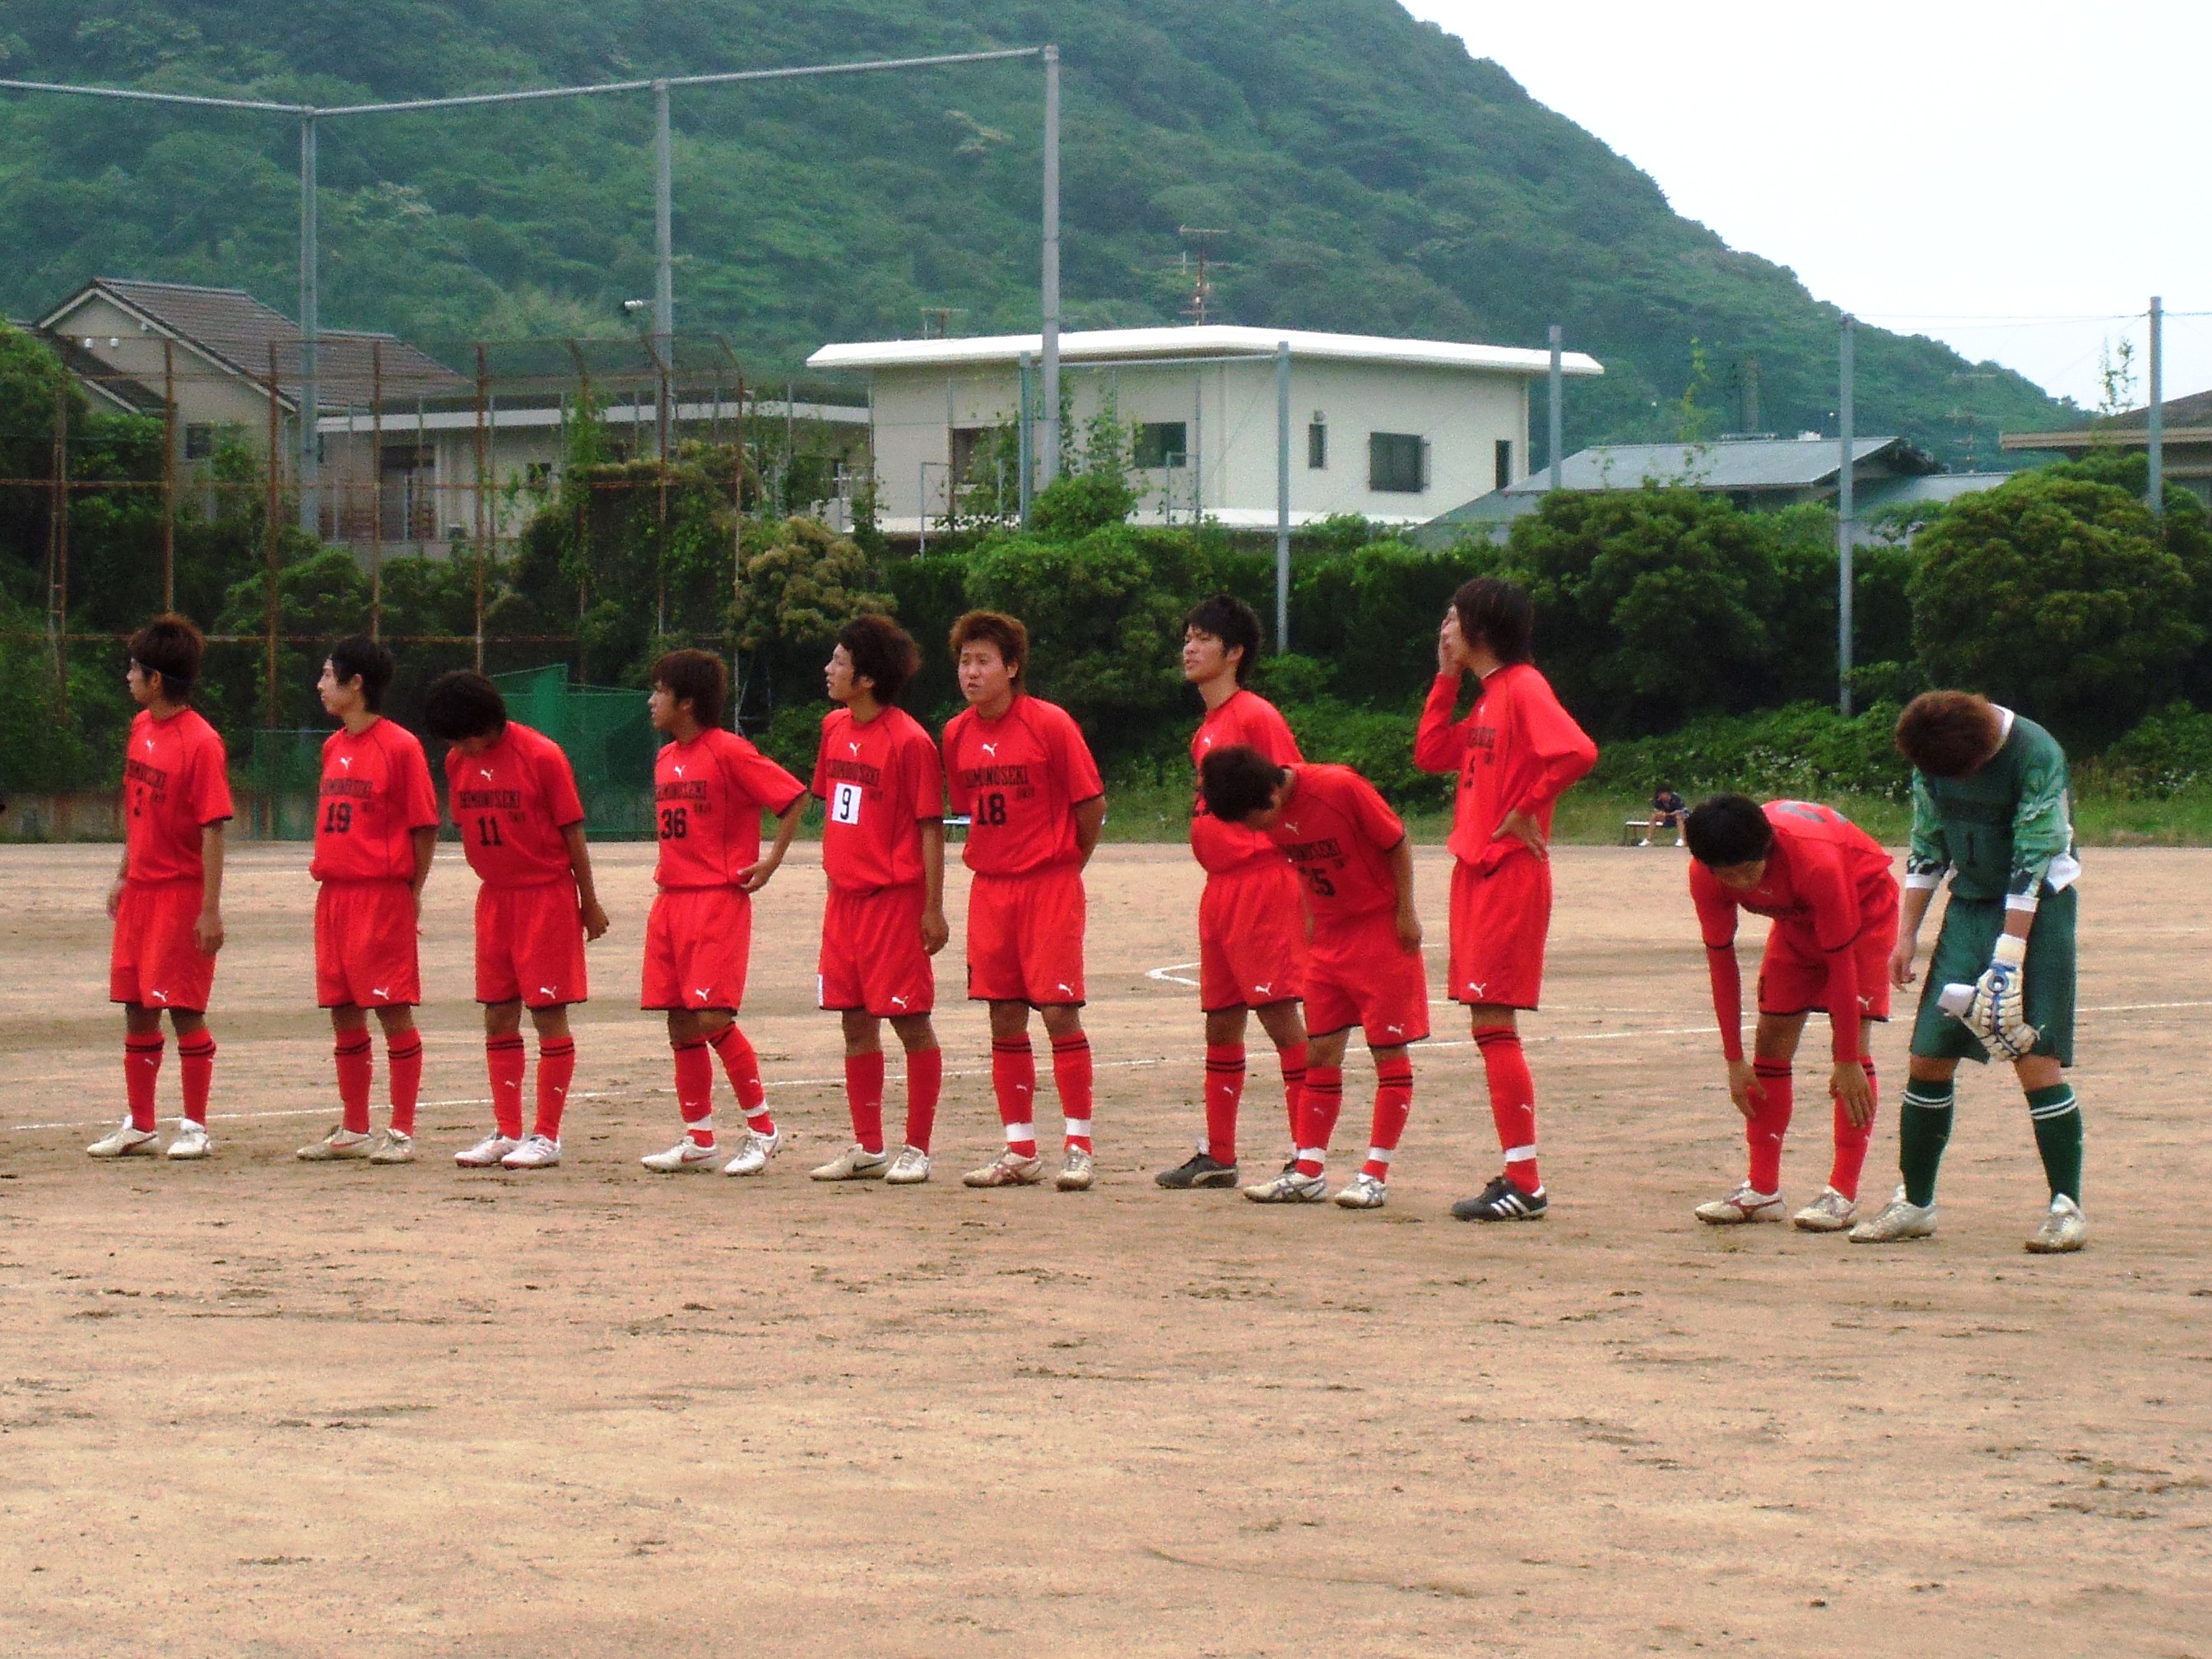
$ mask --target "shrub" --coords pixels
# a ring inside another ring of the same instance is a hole
[[[2142,720],[2106,751],[2101,769],[2105,781],[2117,793],[2167,799],[2212,783],[2212,714],[2201,713],[2185,702],[2175,702]]]
[[[1898,706],[1881,702],[1850,720],[1822,705],[1802,703],[1754,715],[1697,720],[1667,736],[1610,743],[1602,746],[1592,783],[1641,793],[1666,781],[1691,795],[1732,790],[1762,798],[1817,798],[1853,793],[1902,800],[1908,791],[1910,769],[1893,746]]]

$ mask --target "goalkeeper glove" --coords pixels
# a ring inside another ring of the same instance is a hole
[[[1998,939],[1989,965],[1975,983],[1972,1001],[1965,1018],[1966,1023],[2008,1058],[2017,1060],[2029,1054],[2039,1037],[2037,1030],[2025,1022],[2023,1006],[2026,939],[2003,933]]]

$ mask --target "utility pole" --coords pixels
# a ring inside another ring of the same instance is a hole
[[[1290,532],[1290,343],[1285,339],[1278,342],[1275,357],[1277,403],[1278,451],[1276,563],[1276,651],[1280,653],[1289,649]]]
[[[2154,295],[2149,301],[2148,324],[2148,397],[2147,446],[2147,489],[2148,505],[2154,514],[2163,515],[2162,473],[2163,417],[2162,413],[2162,299]]]
[[[1048,486],[1059,475],[1061,459],[1060,326],[1060,58],[1056,44],[1043,48],[1045,82],[1045,125],[1042,157],[1043,179],[1041,289],[1042,329],[1040,463],[1042,485]]]
[[[1853,712],[1850,679],[1852,665],[1853,626],[1853,565],[1852,528],[1855,455],[1854,411],[1854,319],[1847,313],[1841,319],[1839,333],[1839,461],[1838,507],[1838,709],[1847,718]]]
[[[1559,491],[1563,486],[1563,326],[1555,323],[1548,328],[1549,358],[1547,434],[1549,476],[1548,485],[1550,491]]]
[[[1034,400],[1033,360],[1025,351],[1018,356],[1018,424],[1019,518],[1022,527],[1026,528],[1030,520],[1034,483]]]
[[[659,360],[658,410],[662,460],[665,463],[670,441],[669,372],[673,362],[672,189],[671,151],[671,105],[669,83],[665,79],[654,81],[655,132],[654,143],[655,283],[653,307],[654,352]]]
[[[309,537],[319,537],[318,485],[319,431],[319,366],[318,126],[313,112],[302,112],[300,137],[300,273],[301,392],[299,405],[299,524]],[[273,449],[270,465],[276,465]]]

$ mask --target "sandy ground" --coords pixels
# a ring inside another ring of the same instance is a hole
[[[1191,957],[1198,874],[1178,848],[1109,848],[1094,867],[1091,1025],[1101,1063],[1099,1190],[971,1194],[950,1179],[995,1146],[978,1012],[951,1001],[938,1179],[922,1188],[823,1188],[803,1171],[845,1140],[835,1021],[811,1007],[820,872],[803,848],[763,898],[748,1025],[796,1143],[761,1181],[647,1176],[635,1159],[674,1138],[664,1039],[633,1002],[648,849],[601,850],[613,935],[596,948],[566,1168],[536,1176],[459,1174],[446,1159],[487,1117],[467,952],[472,878],[453,861],[434,878],[424,945],[429,1049],[420,1164],[301,1166],[288,1155],[331,1119],[327,1036],[312,1003],[304,848],[251,846],[236,853],[215,1020],[222,1048],[212,1163],[91,1164],[79,1150],[119,1108],[118,1016],[105,1004],[106,848],[6,847],[0,866],[0,1650],[77,1653],[1436,1654],[1651,1651],[2211,1654],[2212,1274],[2202,1196],[2212,1182],[2197,1043],[2212,852],[2101,851],[2088,863],[2081,1053],[2094,1245],[2070,1260],[2023,1255],[2042,1192],[2023,1109],[2006,1078],[1967,1078],[1936,1241],[1879,1250],[1784,1231],[1705,1230],[1687,1212],[1741,1172],[1689,911],[1673,851],[1562,850],[1547,1009],[1529,1022],[1553,1215],[1543,1224],[1479,1230],[1445,1215],[1495,1164],[1475,1054],[1448,1009],[1418,1060],[1417,1110],[1384,1212],[1260,1209],[1229,1194],[1163,1194],[1149,1174],[1182,1158],[1199,1119],[1195,993],[1161,975]],[[1826,1174],[1826,1106],[1801,1112],[1784,1177],[1806,1199]],[[1884,1108],[1867,1190],[1891,1181],[1903,1025],[1883,1033]],[[1281,1146],[1280,1094],[1265,1067],[1248,1096],[1247,1165]],[[1364,1060],[1355,1057],[1338,1171],[1364,1133]],[[1440,962],[1443,865],[1425,853],[1419,876]]]

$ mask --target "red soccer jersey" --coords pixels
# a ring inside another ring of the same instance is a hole
[[[219,735],[200,714],[189,708],[162,720],[143,709],[134,717],[127,743],[124,774],[124,800],[126,815],[126,878],[133,882],[146,883],[203,879],[201,832],[209,824],[227,821],[233,814],[224,744]]]
[[[379,718],[356,736],[343,727],[325,740],[311,876],[320,881],[395,878],[412,881],[416,869],[411,832],[438,826],[440,811],[422,746],[413,734],[388,719]]]
[[[1255,750],[1279,767],[1297,764],[1304,759],[1294,737],[1279,710],[1268,700],[1241,689],[1205,716],[1192,739],[1190,753],[1194,769],[1201,766],[1206,754],[1215,749],[1242,745]],[[1194,802],[1190,838],[1194,855],[1210,875],[1224,874],[1250,867],[1274,864],[1280,855],[1267,835],[1237,825],[1224,823],[1208,815],[1201,795]]]
[[[1545,678],[1530,664],[1499,667],[1486,678],[1468,716],[1455,723],[1451,718],[1461,681],[1456,674],[1437,676],[1416,732],[1413,760],[1425,772],[1458,772],[1454,828],[1447,843],[1455,858],[1485,871],[1514,854],[1534,856],[1516,837],[1492,839],[1504,817],[1514,810],[1533,814],[1547,837],[1557,797],[1595,765],[1597,748],[1560,705]]]
[[[851,892],[920,883],[923,878],[921,823],[941,821],[944,815],[942,767],[936,745],[921,726],[900,708],[889,707],[865,724],[843,708],[825,715],[811,789],[826,805],[823,858],[826,877],[832,884]]]
[[[963,860],[975,872],[1014,876],[1079,860],[1073,808],[1104,794],[1103,782],[1080,729],[1063,708],[1036,697],[1018,693],[1006,714],[996,720],[984,720],[972,708],[963,710],[945,729],[943,750],[953,811],[971,817]]]
[[[533,729],[509,720],[500,737],[477,756],[464,755],[459,748],[449,749],[445,759],[449,807],[472,869],[486,884],[505,888],[532,886],[570,878],[570,860],[562,830],[583,821],[585,815],[568,759],[557,744]]]
[[[1866,922],[1895,904],[1896,887],[1889,854],[1865,831],[1827,806],[1787,800],[1767,803],[1762,809],[1775,835],[1759,884],[1741,892],[1724,887],[1706,866],[1692,860],[1688,881],[1703,937],[1712,957],[1717,1004],[1740,1004],[1740,988],[1728,996],[1735,972],[1733,949],[1739,908],[1772,919],[1776,927],[1791,933],[1829,963],[1828,994],[1835,1056],[1839,1061],[1858,1058],[1857,969],[1850,946]],[[1723,1041],[1731,1058],[1740,1057],[1740,1034],[1721,1006]]]
[[[1395,909],[1400,896],[1389,854],[1405,839],[1404,825],[1371,785],[1351,767],[1299,763],[1291,769],[1294,785],[1280,817],[1266,834],[1298,870],[1316,934],[1334,931]]]
[[[654,769],[659,846],[655,880],[665,890],[734,885],[740,873],[760,859],[762,811],[782,812],[805,792],[805,785],[744,738],[724,728],[708,728],[689,743],[671,742],[659,750]]]

